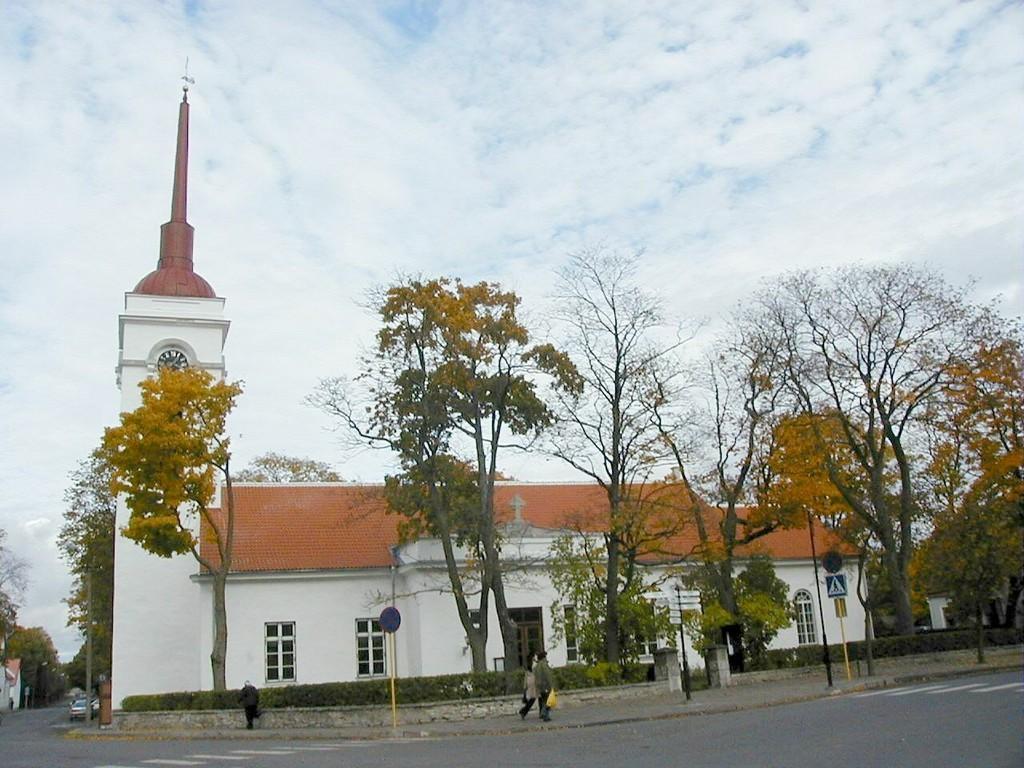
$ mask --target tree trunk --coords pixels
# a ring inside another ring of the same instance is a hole
[[[605,659],[608,663],[618,665],[621,657],[620,636],[619,638],[620,622],[618,601],[619,551],[620,544],[616,535],[609,535],[607,549],[607,574],[605,588],[606,610],[605,637]]]
[[[1003,626],[1007,628],[1015,628],[1017,615],[1017,606],[1021,593],[1024,588],[1024,580],[1019,575],[1010,577],[1007,595],[1006,609],[1004,617]]]
[[[914,623],[908,575],[900,563],[901,559],[895,551],[895,542],[890,542],[892,549],[883,542],[882,559],[890,585],[895,610],[896,628],[897,634],[906,635],[912,635],[914,631]]]
[[[864,612],[864,650],[868,676],[874,676],[875,668],[873,656],[873,633],[872,604],[871,596],[866,590],[866,585],[864,581],[865,565],[867,550],[862,548],[858,554],[858,570],[856,594]]]
[[[495,571],[495,578],[492,584],[492,591],[495,597],[495,607],[503,640],[505,681],[506,692],[513,693],[521,688],[521,680],[518,674],[519,662],[518,625],[510,618],[504,591],[500,568]]]
[[[214,641],[210,658],[213,678],[213,689],[219,691],[226,689],[226,654],[228,633],[226,611],[226,589],[227,571],[219,568],[213,575]]]
[[[713,568],[720,602],[723,608],[735,617],[738,617],[738,607],[735,596],[733,576],[733,558],[728,555]]]
[[[984,631],[982,606],[981,602],[977,602],[975,608],[975,617],[977,629],[976,642],[977,640],[977,663],[982,664],[985,662],[984,653]]]
[[[472,661],[472,668],[474,672],[487,672],[486,642],[487,638],[485,633],[478,631],[467,631],[467,637],[470,648]],[[482,616],[481,625],[486,621]]]

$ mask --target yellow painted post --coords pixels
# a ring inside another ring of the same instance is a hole
[[[846,615],[846,602],[845,598],[835,598],[835,608],[836,614],[839,619],[843,649],[846,673],[848,681],[852,680],[852,676],[848,653],[847,643],[845,635],[845,630],[844,619]]]
[[[387,635],[389,639],[389,651],[391,660],[390,669],[391,673],[390,678],[390,687],[393,728],[397,729],[397,714],[396,691],[396,668],[397,664],[396,641],[394,632],[389,632]]]

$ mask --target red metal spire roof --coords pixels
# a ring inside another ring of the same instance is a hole
[[[179,109],[177,140],[170,221],[161,226],[160,254],[157,269],[149,274],[136,285],[134,293],[156,295],[213,298],[217,295],[208,282],[193,271],[193,227],[186,221],[187,213],[188,129],[189,107],[186,88]]]

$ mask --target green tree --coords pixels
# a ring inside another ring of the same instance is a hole
[[[977,630],[976,645],[978,663],[984,662],[984,643],[983,616],[987,605],[996,591],[1011,575],[1020,573],[1022,568],[1021,531],[1014,518],[1014,512],[1004,500],[997,497],[971,498],[957,508],[945,511],[937,517],[934,530],[916,555],[919,562],[919,572],[931,590],[947,592],[952,598],[953,608],[962,615],[972,616]]]
[[[230,462],[230,440],[226,435],[226,420],[242,390],[240,384],[214,380],[210,374],[196,368],[167,369],[141,383],[142,405],[134,411],[121,414],[121,425],[106,429],[99,455],[111,470],[111,492],[124,495],[131,517],[120,533],[160,557],[189,553],[212,576],[214,605],[214,638],[211,662],[215,690],[225,690],[225,664],[228,632],[225,597],[226,581],[231,568],[234,533],[234,500]],[[225,486],[222,514],[211,510],[219,475]],[[213,544],[213,551],[206,555],[200,547],[201,538]]]
[[[553,639],[564,638],[568,631],[574,634],[580,658],[590,664],[605,660],[606,604],[605,595],[607,558],[602,537],[574,532],[557,537],[553,543],[547,569],[559,599],[552,605]],[[650,597],[667,577],[657,578],[635,571],[619,575],[623,582],[617,590],[618,599],[620,663],[635,662],[640,655],[646,652],[645,641],[650,638],[670,637],[674,635],[667,610],[656,608]],[[572,609],[567,620],[565,607]]]
[[[707,571],[698,571],[691,580],[701,594],[703,610],[700,614],[688,614],[684,620],[692,634],[698,638],[698,650],[704,650],[719,642],[719,633],[723,627],[737,623],[743,626],[742,642],[744,654],[749,664],[755,668],[764,665],[766,650],[780,629],[792,624],[794,613],[788,597],[788,588],[785,582],[776,576],[771,558],[766,555],[753,555],[747,560],[744,570],[735,578],[734,593],[737,607],[736,611],[729,611],[723,605],[717,590],[718,579],[708,577]]]
[[[116,500],[110,489],[111,471],[98,451],[94,451],[70,476],[71,483],[64,493],[64,521],[57,538],[58,548],[69,569],[73,579],[70,595],[65,600],[69,609],[68,625],[77,627],[85,638],[90,626],[90,610],[87,584],[92,581],[91,622],[93,650],[93,674],[110,672],[113,608],[113,567]],[[86,685],[85,662],[85,644],[76,657],[82,656],[81,666],[73,662],[69,667],[69,681],[83,689]]]
[[[235,474],[234,481],[241,482],[295,483],[306,482],[339,482],[343,479],[329,464],[311,459],[288,456],[272,452],[267,452],[256,457],[244,468]]]
[[[26,696],[24,686],[29,686],[32,690],[30,695],[31,699],[24,698],[22,704],[30,704],[34,707],[45,706],[63,694],[63,681],[56,649],[49,634],[41,627],[24,628],[18,627],[8,638],[8,658],[20,658],[23,684],[22,696]]]
[[[910,266],[876,266],[791,274],[764,289],[755,300],[762,312],[760,324],[785,338],[786,381],[795,408],[806,414],[828,414],[837,420],[850,455],[856,460],[859,476],[855,485],[846,483],[841,467],[827,466],[831,479],[854,514],[861,518],[876,538],[894,598],[897,630],[908,635],[913,629],[909,568],[914,546],[915,529],[922,511],[916,499],[914,454],[921,440],[918,418],[930,402],[941,397],[959,362],[969,356],[980,312],[966,300],[963,290],[952,288],[933,272]],[[810,421],[812,430],[821,422]]]
[[[574,254],[559,275],[555,318],[566,330],[565,348],[573,358],[580,384],[555,391],[559,427],[551,433],[547,451],[600,485],[608,500],[607,518],[602,525],[604,564],[604,660],[617,665],[622,659],[620,591],[631,584],[621,573],[634,567],[637,550],[630,541],[650,538],[646,515],[652,508],[642,502],[643,489],[652,479],[665,450],[652,415],[652,403],[657,393],[655,371],[670,364],[671,355],[684,343],[679,332],[666,342],[659,337],[666,324],[660,300],[638,284],[638,256],[624,256],[597,249]]]

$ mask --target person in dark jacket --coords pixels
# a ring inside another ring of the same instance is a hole
[[[246,729],[253,729],[253,724],[254,718],[258,717],[259,693],[257,689],[247,680],[241,690],[239,698],[244,707],[246,720]]]
[[[548,697],[553,687],[553,678],[552,673],[547,661],[547,653],[543,650],[537,653],[537,660],[533,668],[535,683],[537,691],[540,718],[545,721],[550,721],[550,711],[548,705]]]

